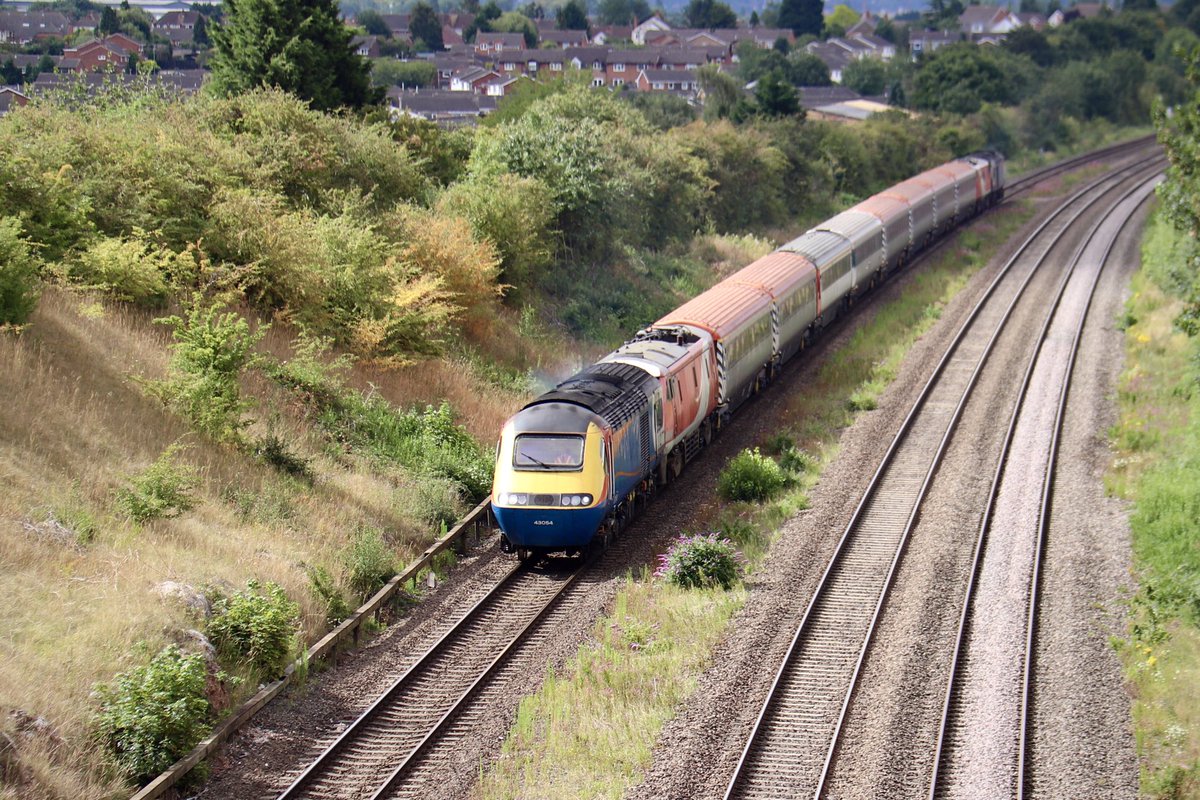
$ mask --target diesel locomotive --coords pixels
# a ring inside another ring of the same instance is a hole
[[[1002,199],[1005,180],[1003,155],[982,151],[923,172],[854,206],[751,264],[636,334],[631,341],[529,403],[504,424],[498,445],[491,505],[502,532],[501,547],[524,558],[551,552],[580,553],[615,536],[657,488],[674,480],[741,404],[768,384],[784,364],[863,293],[941,236]]]

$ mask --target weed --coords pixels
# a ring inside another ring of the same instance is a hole
[[[786,471],[796,475],[814,472],[820,464],[815,457],[804,451],[794,447],[782,451],[778,464]]]
[[[282,588],[270,581],[263,586],[251,579],[245,590],[228,597],[218,597],[213,604],[213,614],[208,623],[208,633],[214,645],[225,656],[247,664],[265,678],[274,678],[281,674],[290,659],[299,626],[299,606],[288,599]]]
[[[173,644],[163,650],[148,664],[117,675],[111,683],[96,686],[100,707],[93,720],[93,734],[122,772],[138,782],[144,782],[160,773],[193,748],[207,732],[206,721],[211,707],[205,693],[208,671],[203,657],[198,654],[185,654]]]
[[[323,601],[326,610],[325,617],[327,624],[334,626],[351,615],[353,610],[347,602],[340,588],[326,568],[319,566],[313,566],[306,570],[312,591]]]
[[[730,589],[741,575],[741,562],[740,555],[728,539],[721,539],[714,533],[692,536],[680,536],[672,544],[666,553],[659,555],[659,565],[655,575],[683,588],[718,586],[723,589]]]
[[[397,565],[395,555],[384,539],[381,531],[375,528],[367,527],[359,531],[343,555],[349,586],[359,599],[364,601],[381,589],[391,577],[397,574]]]
[[[750,502],[767,500],[783,489],[788,481],[788,477],[780,466],[770,458],[763,455],[756,449],[743,451],[729,461],[718,477],[717,490],[719,496],[728,501],[743,501]]]
[[[40,263],[31,245],[21,234],[22,225],[18,219],[0,216],[0,327],[24,324],[36,305],[39,294],[37,277]]]
[[[199,484],[199,477],[193,468],[177,463],[176,456],[183,449],[176,445],[170,445],[150,467],[129,480],[130,485],[117,491],[115,501],[117,508],[135,523],[144,523],[153,519],[176,517],[194,508],[198,501],[194,493]]]
[[[254,444],[254,456],[263,462],[288,475],[306,480],[312,480],[312,473],[308,460],[294,453],[289,447],[287,442],[273,430],[257,440]]]

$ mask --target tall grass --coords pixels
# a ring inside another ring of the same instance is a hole
[[[540,797],[619,797],[639,781],[651,758],[651,747],[666,721],[692,690],[716,642],[745,601],[745,590],[681,590],[641,573],[618,591],[612,611],[596,625],[593,640],[583,646],[560,674],[550,672],[540,691],[523,701],[500,760],[483,775],[479,795],[485,798]],[[698,531],[715,530],[737,543],[750,573],[760,567],[776,531],[783,522],[809,505],[808,494],[837,448],[838,434],[856,415],[854,397],[876,399],[896,375],[905,352],[935,323],[944,307],[1033,210],[1027,203],[996,213],[959,236],[943,254],[911,278],[903,293],[860,323],[850,341],[790,397],[782,429],[762,445],[792,472],[792,481],[782,493],[765,503],[729,502],[697,521]]]
[[[1162,215],[1155,215],[1146,231],[1142,252],[1143,269],[1135,276],[1124,316],[1127,367],[1118,389],[1119,421],[1109,434],[1117,453],[1106,479],[1110,490],[1135,503],[1130,521],[1139,588],[1131,602],[1132,622],[1128,638],[1118,643],[1134,695],[1133,712],[1143,795],[1152,798],[1200,797],[1200,704],[1196,699],[1196,686],[1200,684],[1200,383],[1200,343],[1178,331],[1173,322],[1184,306],[1175,293],[1182,288],[1178,271],[1189,243]]]

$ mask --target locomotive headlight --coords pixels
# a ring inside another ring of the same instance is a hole
[[[579,495],[571,495],[571,503],[573,506],[577,506],[581,505],[582,500]]]
[[[523,505],[528,503],[528,496],[525,494],[509,493],[503,498],[503,502],[509,505]]]
[[[593,499],[591,495],[586,494],[581,497],[581,503],[586,506],[591,504]]]

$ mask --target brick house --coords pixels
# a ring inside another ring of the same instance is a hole
[[[60,12],[0,12],[0,43],[26,44],[39,40],[51,38],[65,38],[71,33],[71,25],[69,19]]]
[[[635,81],[635,85],[638,91],[646,91],[669,92],[679,94],[693,94],[699,90],[699,82],[694,72],[679,70],[657,69],[646,69],[640,71]]]
[[[526,50],[524,35],[519,33],[479,32],[476,37],[475,49],[478,56],[491,56],[509,50]]]

